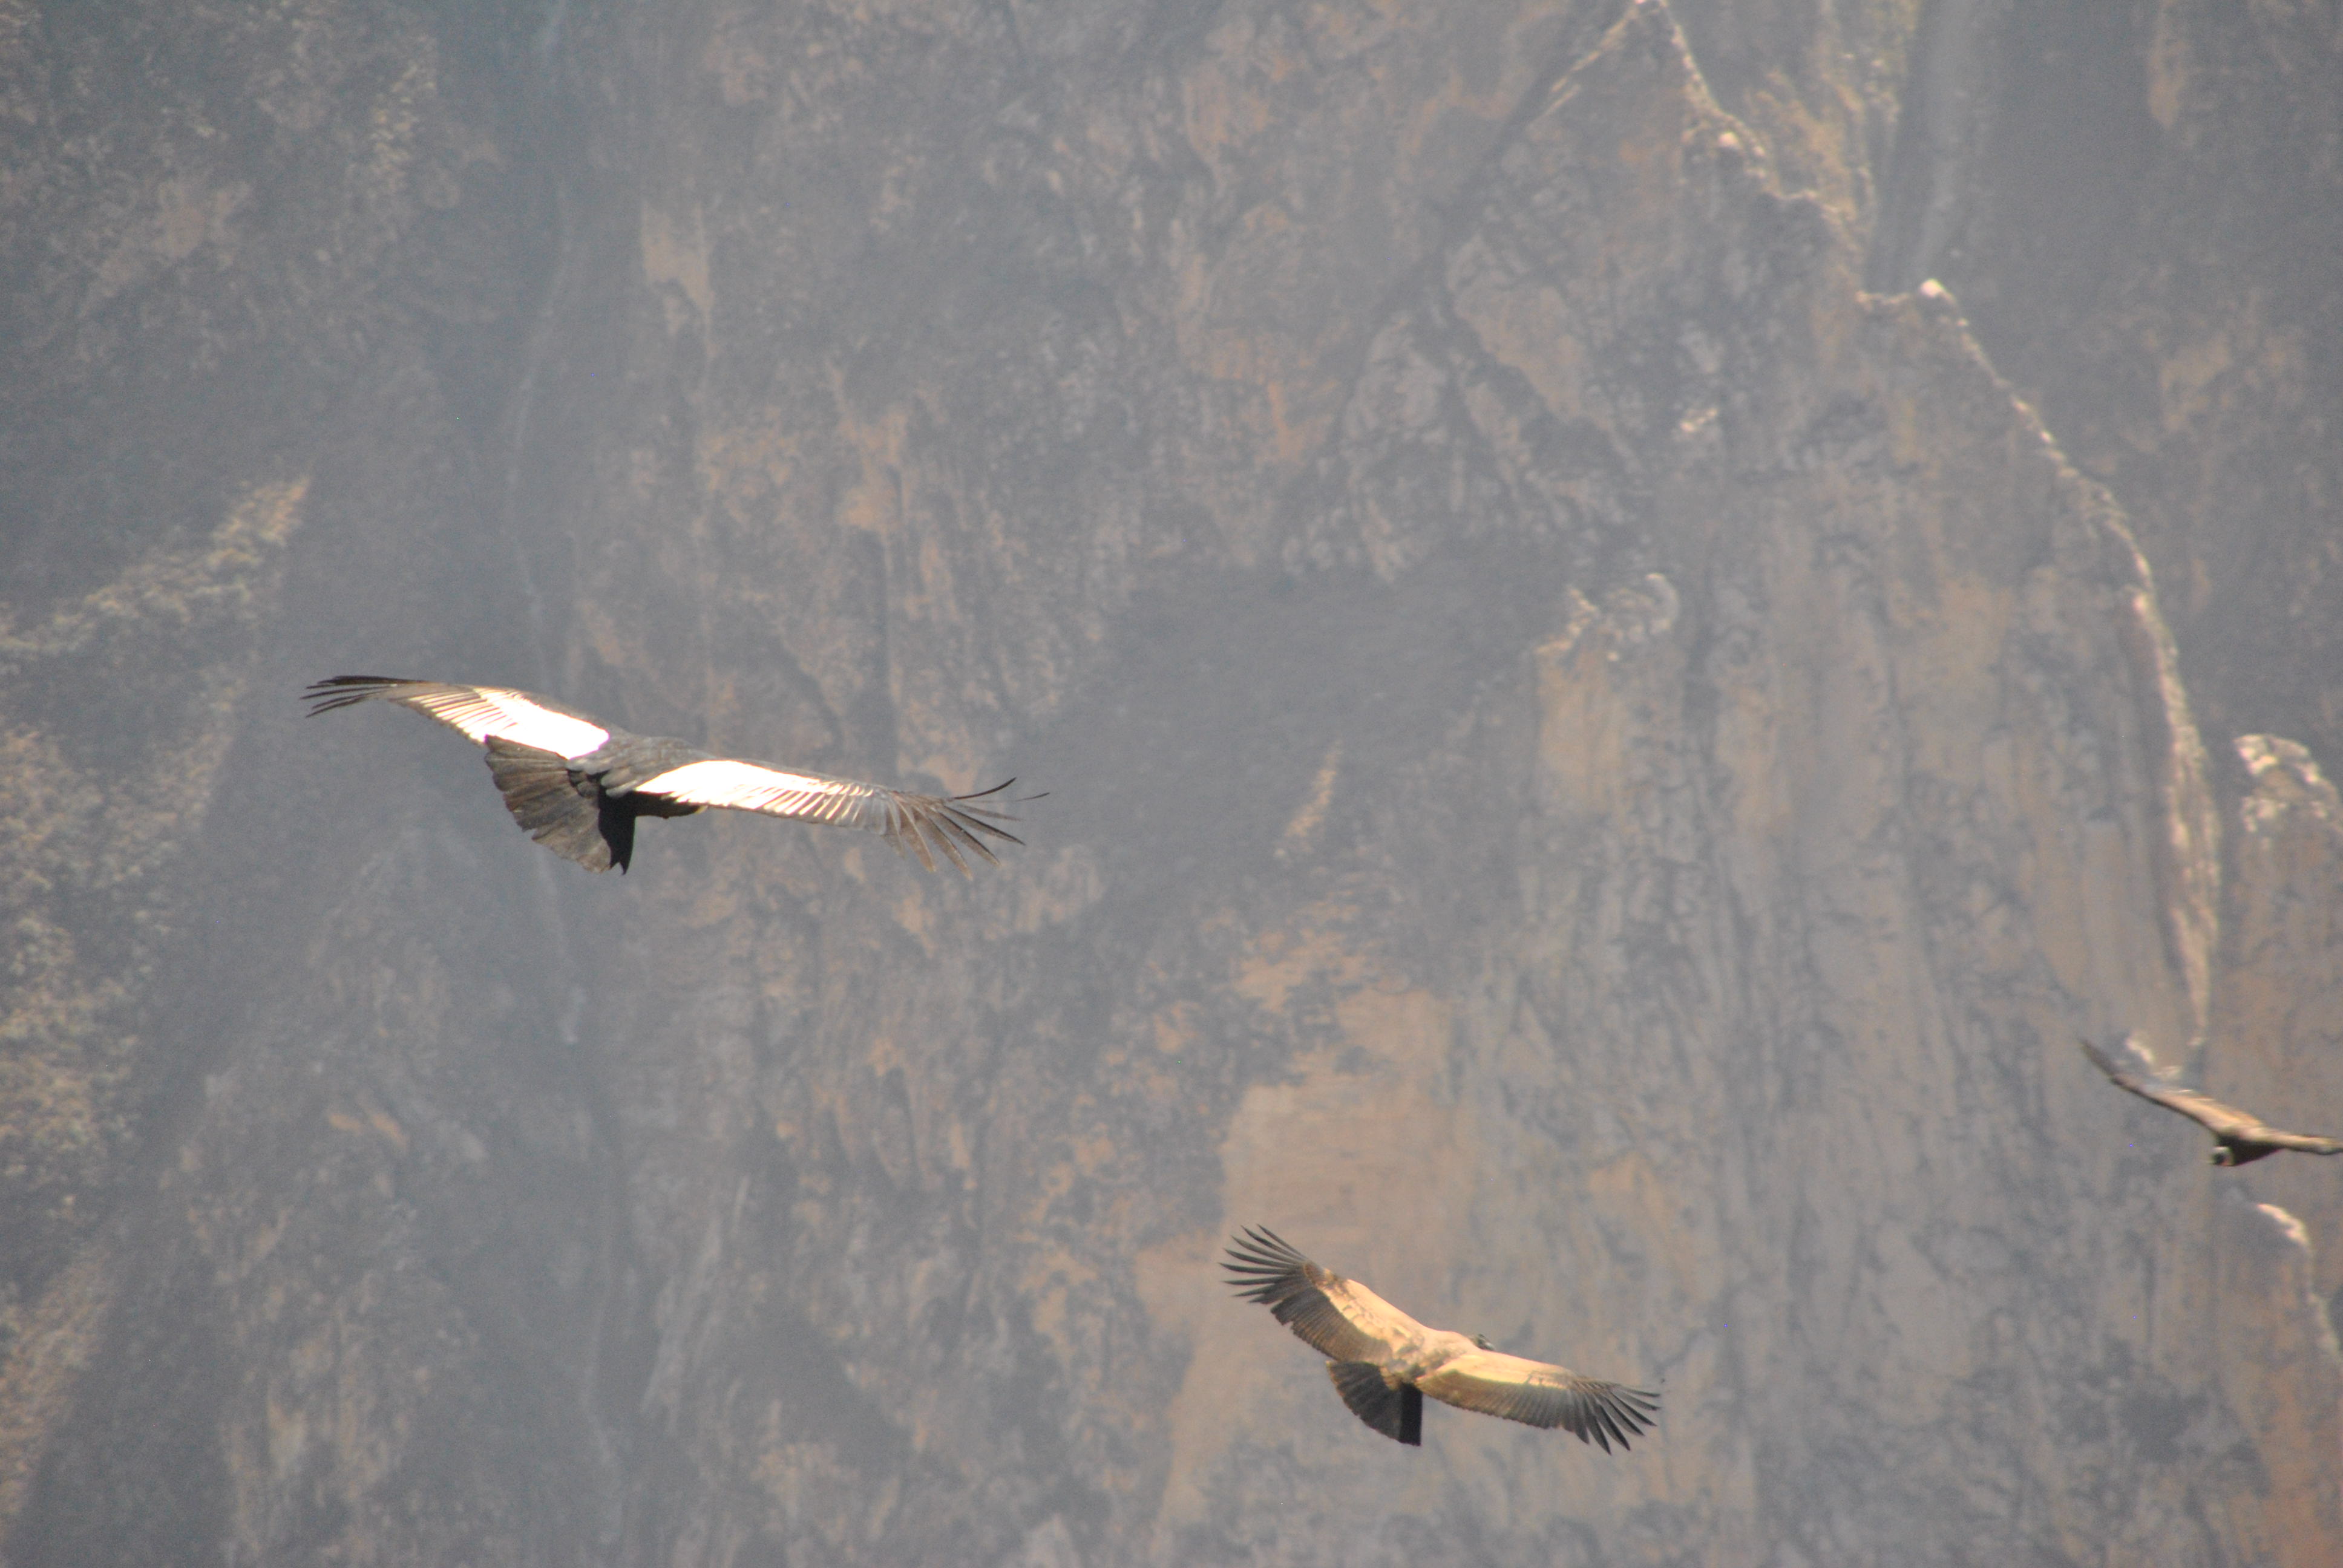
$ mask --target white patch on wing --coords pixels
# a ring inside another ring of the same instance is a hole
[[[1485,1383],[1498,1385],[1569,1388],[1575,1377],[1567,1368],[1497,1352],[1484,1351],[1475,1348],[1448,1362],[1440,1372]]]
[[[1358,1281],[1343,1278],[1328,1295],[1344,1317],[1363,1332],[1380,1342],[1388,1353],[1410,1339],[1419,1339],[1433,1332],[1384,1300]]]
[[[636,792],[654,795],[681,803],[757,811],[767,814],[829,822],[852,822],[863,803],[883,793],[872,786],[814,776],[798,775],[739,760],[714,759],[692,762],[659,775],[637,786]]]
[[[540,707],[525,693],[503,689],[450,687],[397,699],[458,729],[478,743],[492,736],[574,760],[592,753],[608,741],[609,733],[594,723]]]

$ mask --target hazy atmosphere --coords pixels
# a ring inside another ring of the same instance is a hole
[[[0,1564],[824,1565],[2333,1565],[2343,1550],[2343,1159],[2212,1166],[2207,1134],[2108,1081],[2078,1036],[2297,1131],[2343,1136],[2343,0],[0,0]],[[935,796],[1019,780],[999,865],[928,872],[872,833],[726,810],[641,824],[630,870],[594,873],[529,840],[466,736],[384,701],[307,718],[303,687],[346,674],[519,688],[644,737]],[[1658,1394],[1632,1453],[1433,1402],[1408,1447],[1346,1411],[1321,1354],[1228,1285],[1222,1247],[1260,1224],[1433,1326]]]

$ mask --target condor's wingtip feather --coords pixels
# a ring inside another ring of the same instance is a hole
[[[990,863],[997,865],[998,861],[990,849],[979,840],[964,823],[953,812],[940,811],[932,820],[932,825],[940,828],[946,836],[947,844],[954,839]]]
[[[1021,846],[1024,841],[1015,834],[993,824],[1019,820],[1014,815],[998,809],[1001,804],[1014,804],[1046,797],[1046,791],[1004,802],[998,799],[1017,781],[1013,776],[987,789],[935,799],[932,804],[937,816],[952,823],[957,830],[980,832]],[[980,843],[976,847],[990,859],[990,853]],[[994,801],[993,805],[978,805],[979,801]]]
[[[914,832],[924,839],[932,839],[934,846],[953,867],[966,878],[973,876],[970,869],[961,856],[950,833],[940,825],[936,818],[922,815],[915,818]]]
[[[947,798],[953,803],[984,814],[1014,820],[995,809],[1000,804],[1014,804],[1044,798],[1049,792],[1045,791],[1007,801],[996,800],[993,807],[976,807],[970,803],[994,799],[1017,782],[1016,777],[1012,776],[988,789]]]
[[[1631,1437],[1647,1434],[1657,1416],[1657,1395],[1650,1392],[1614,1384],[1604,1388],[1593,1400],[1596,1418],[1624,1452],[1632,1450]]]
[[[307,716],[312,717],[373,699],[390,688],[414,683],[401,678],[367,676],[338,676],[312,682],[303,692],[303,699],[312,704]]]
[[[1230,1283],[1242,1298],[1271,1306],[1298,1281],[1309,1265],[1307,1258],[1268,1227],[1246,1227],[1228,1247],[1221,1266],[1232,1276]]]

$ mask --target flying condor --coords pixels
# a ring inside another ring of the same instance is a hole
[[[2087,1039],[2077,1041],[2090,1060],[2117,1086],[2199,1123],[2212,1134],[2217,1143],[2208,1159],[2217,1166],[2244,1165],[2284,1150],[2323,1155],[2343,1154],[2343,1142],[2326,1137],[2286,1131],[2268,1126],[2256,1116],[2191,1090],[2174,1087],[2125,1070]]]
[[[1268,1306],[1279,1322],[1327,1358],[1329,1376],[1344,1404],[1372,1429],[1407,1445],[1420,1445],[1423,1396],[1542,1428],[1562,1427],[1608,1452],[1614,1441],[1624,1452],[1656,1415],[1658,1395],[1495,1351],[1483,1338],[1427,1328],[1359,1283],[1318,1266],[1267,1228],[1248,1229],[1230,1244],[1225,1267],[1239,1295]]]
[[[1015,819],[998,809],[1011,780],[975,794],[940,798],[708,754],[675,739],[632,736],[528,692],[507,689],[345,675],[316,682],[305,692],[312,716],[377,699],[399,704],[457,729],[486,749],[488,767],[510,814],[538,843],[591,870],[628,868],[639,817],[679,817],[714,807],[876,831],[932,871],[931,846],[966,875],[965,849],[997,864],[983,837],[1022,843],[995,822]]]

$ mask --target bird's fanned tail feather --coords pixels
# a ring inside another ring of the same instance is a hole
[[[1422,1395],[1413,1386],[1393,1387],[1385,1381],[1379,1368],[1371,1362],[1331,1361],[1326,1363],[1328,1374],[1343,1403],[1365,1424],[1386,1436],[1409,1446],[1421,1446]]]
[[[623,873],[630,861],[634,826],[633,814],[620,803],[605,798],[573,776],[564,758],[492,737],[485,742],[488,765],[509,813],[536,841],[591,870],[606,870],[615,864]]]

